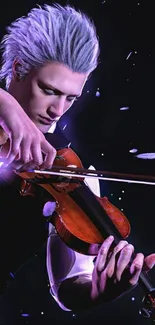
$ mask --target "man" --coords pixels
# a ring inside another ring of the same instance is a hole
[[[99,51],[99,44],[94,25],[87,16],[68,6],[62,7],[58,5],[44,6],[32,9],[26,17],[21,17],[9,26],[6,34],[2,41],[3,61],[0,73],[0,78],[6,82],[6,91],[0,90],[0,123],[3,129],[10,139],[10,150],[3,165],[19,170],[33,168],[45,169],[52,166],[57,151],[45,140],[44,136],[57,122],[66,111],[71,107],[73,103],[82,93],[83,88],[91,72],[97,67]],[[99,250],[95,265],[92,258],[75,252],[66,246],[58,236],[54,229],[51,225],[47,248],[47,269],[51,287],[51,293],[60,306],[65,310],[79,310],[90,307],[102,302],[113,299],[138,283],[139,276],[143,267],[148,270],[154,266],[155,260],[155,253],[145,258],[142,253],[138,253],[130,264],[134,248],[131,244],[123,240],[117,244],[110,255],[110,248],[115,238],[111,236],[106,239]],[[51,215],[54,210],[53,202],[48,201],[43,208],[43,215]],[[36,220],[30,209],[27,216],[31,215],[31,222]],[[16,200],[20,200],[16,194],[11,209]],[[24,225],[21,238],[27,230]],[[29,208],[34,204],[33,199]],[[3,206],[3,213],[7,211]],[[35,216],[39,213],[37,209]],[[25,197],[21,204],[24,204]],[[20,213],[16,211],[17,216]],[[14,250],[12,254],[16,255]],[[126,269],[128,269],[126,278]]]

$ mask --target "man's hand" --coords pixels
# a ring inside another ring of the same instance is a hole
[[[24,111],[15,98],[5,91],[0,88],[0,124],[1,126],[8,136],[10,140],[10,145],[6,159],[6,164],[8,165],[14,162],[17,169],[22,167],[33,168],[40,166],[42,169],[46,169],[51,168],[54,159],[56,155],[56,150],[49,143],[45,138],[41,131],[37,128]],[[18,162],[16,160],[18,156]]]
[[[130,262],[134,249],[133,245],[129,244],[124,240],[120,241],[112,250],[113,237],[109,236],[103,243],[100,249],[96,260],[95,265],[92,276],[92,288],[91,295],[93,300],[97,300],[103,297],[106,301],[106,295],[108,298],[108,300],[115,298],[121,294],[130,287],[135,286],[138,282],[140,274],[143,269],[149,271],[155,264],[155,254],[152,254],[144,258],[144,255],[141,253],[136,254],[132,262]],[[128,274],[124,281],[124,273],[128,273]]]

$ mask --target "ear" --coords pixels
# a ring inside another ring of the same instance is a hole
[[[13,79],[17,81],[21,80],[20,79],[19,72],[18,73],[19,69],[19,66],[20,68],[21,64],[19,60],[20,59],[15,58],[14,62],[13,60],[12,69]]]

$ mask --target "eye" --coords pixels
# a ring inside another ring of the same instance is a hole
[[[71,102],[72,101],[77,101],[78,99],[78,97],[67,97],[67,101]]]
[[[42,88],[44,93],[48,95],[55,95],[55,93],[52,89]]]

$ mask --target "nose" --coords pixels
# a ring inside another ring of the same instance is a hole
[[[55,96],[55,98],[52,98],[52,102],[50,108],[49,106],[48,112],[49,116],[53,119],[54,118],[58,118],[62,116],[65,110],[65,100],[66,100],[65,96]]]

